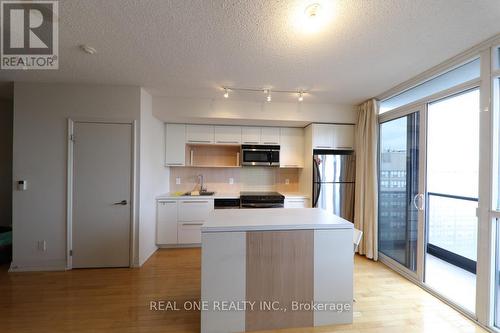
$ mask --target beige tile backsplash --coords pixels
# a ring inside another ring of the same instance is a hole
[[[297,192],[299,188],[298,183],[298,169],[271,168],[261,167],[225,168],[207,168],[185,167],[172,167],[170,171],[170,192],[183,191],[190,191],[195,189],[199,189],[198,175],[203,173],[204,177],[205,187],[210,191],[214,191],[222,193],[236,193],[242,191],[268,191]],[[176,177],[180,177],[181,181],[181,185],[176,185]],[[234,184],[229,184],[229,178],[234,178]],[[288,185],[286,179],[290,180]]]

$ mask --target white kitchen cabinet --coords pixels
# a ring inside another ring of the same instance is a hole
[[[214,143],[214,126],[210,125],[186,125],[186,142],[188,143],[209,144]]]
[[[334,149],[343,149],[354,150],[354,125],[333,125],[334,139]]]
[[[187,222],[194,222],[205,221],[210,213],[214,208],[214,200],[209,198],[207,199],[193,199],[179,200],[178,211],[178,221]]]
[[[309,206],[309,199],[307,198],[285,198],[284,203],[284,208],[308,208]]]
[[[241,140],[242,144],[248,144],[253,145],[260,144],[261,140],[261,128],[259,127],[253,127],[245,126],[241,128]]]
[[[332,124],[312,124],[312,139],[314,149],[334,149],[334,128]]]
[[[165,124],[165,162],[166,166],[185,166],[185,145],[186,125],[182,124]]]
[[[241,144],[242,140],[242,130],[240,126],[215,126],[214,130],[215,142],[217,144]]]
[[[177,219],[177,200],[162,200],[157,202],[157,219],[156,242],[157,244],[168,245],[178,244],[177,231],[178,226]]]
[[[203,224],[203,222],[196,222],[192,223],[186,222],[178,222],[178,244],[196,244],[201,243],[201,227]]]
[[[347,149],[351,150],[354,149],[354,125],[323,124],[312,124],[312,135],[313,149]]]
[[[302,168],[304,165],[304,130],[301,128],[280,128],[280,167],[291,168]]]
[[[214,199],[187,199],[185,200],[179,200],[178,205],[178,230],[178,244],[193,244],[201,242],[201,227],[208,217],[210,213],[214,208]]]
[[[279,145],[280,143],[280,128],[274,127],[262,127],[261,130],[261,136],[260,143],[266,145]]]

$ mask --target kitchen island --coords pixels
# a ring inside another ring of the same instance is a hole
[[[351,323],[353,316],[352,306],[353,294],[353,224],[322,209],[279,209],[246,209],[213,211],[202,228],[202,241],[201,332],[210,333],[238,332],[271,329],[318,326]]]

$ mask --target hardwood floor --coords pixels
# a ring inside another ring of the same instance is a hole
[[[176,311],[150,311],[150,301],[161,300],[175,300],[179,305],[185,301],[198,299],[200,294],[200,249],[161,249],[140,269],[93,269],[40,273],[7,273],[5,266],[0,273],[0,332],[9,332],[199,332],[200,312]],[[379,263],[375,263],[361,257],[355,257],[355,293],[357,301],[354,306],[354,324],[320,328],[265,331],[286,333],[348,332],[352,333],[429,332],[487,332],[448,306]]]

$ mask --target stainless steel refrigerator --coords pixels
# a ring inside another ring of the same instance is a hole
[[[314,150],[313,161],[313,207],[318,207],[329,211],[352,222],[354,221],[354,203],[355,181],[355,156],[353,151],[337,150]]]

